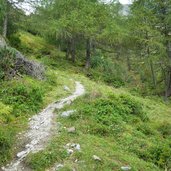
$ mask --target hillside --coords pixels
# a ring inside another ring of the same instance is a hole
[[[103,78],[98,67],[88,71],[82,67],[82,61],[78,60],[76,65],[66,59],[65,54],[54,46],[48,43],[44,39],[25,32],[20,32],[18,36],[20,37],[21,43],[19,50],[23,52],[29,59],[37,61],[43,64],[46,69],[46,79],[42,80],[38,80],[26,75],[18,76],[10,81],[2,81],[0,89],[0,104],[1,108],[0,113],[0,167],[4,166],[15,158],[16,154],[28,143],[23,141],[23,134],[28,128],[29,118],[38,113],[52,103],[69,96],[75,91],[75,81],[79,81],[84,86],[85,94],[72,101],[61,109],[56,109],[54,112],[53,126],[51,130],[53,135],[48,142],[45,149],[33,154],[31,153],[24,159],[23,166],[25,169],[38,171],[49,170],[61,170],[65,171],[74,170],[83,171],[87,170],[92,171],[96,170],[101,171],[119,171],[125,169],[133,171],[162,171],[171,169],[171,119],[170,114],[171,108],[170,104],[165,104],[161,97],[154,96],[144,97],[126,87],[118,88],[123,81],[117,82],[114,79],[114,84],[110,85]],[[61,117],[62,112],[75,110],[69,117]]]

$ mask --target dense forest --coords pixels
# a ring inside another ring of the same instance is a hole
[[[97,0],[0,0],[0,133],[0,165],[4,171],[28,171],[32,170],[41,171],[49,169],[49,171],[57,170],[72,171],[97,170],[101,171],[120,170],[143,171],[169,171],[171,167],[171,104],[170,100],[171,94],[171,0],[135,0],[128,4],[123,4],[116,0],[107,1]],[[30,131],[33,137],[24,133]],[[39,124],[35,126],[39,120]]]

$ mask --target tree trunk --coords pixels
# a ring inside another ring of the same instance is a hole
[[[86,46],[86,63],[85,67],[86,69],[90,68],[91,52],[91,43],[90,39],[87,39]]]
[[[96,47],[95,42],[93,42],[91,43],[92,49],[92,53],[95,54],[96,54]]]
[[[166,101],[168,97],[171,96],[171,71],[168,71],[166,81],[166,86],[165,95],[165,99]]]
[[[127,54],[127,61],[128,71],[131,71],[131,66],[129,54]]]
[[[8,20],[8,14],[6,13],[4,18],[3,25],[3,37],[6,38],[7,34]]]
[[[66,53],[66,59],[68,60],[71,53],[71,44],[70,40],[67,40],[67,44]]]
[[[168,97],[171,96],[171,69],[169,66],[169,71],[167,73],[166,84],[165,97],[166,101]],[[171,45],[169,41],[167,39],[166,43],[166,47],[167,53],[169,60],[171,60]],[[167,31],[165,35],[166,35],[166,38],[168,36]]]
[[[147,47],[147,53],[149,60],[150,67],[152,78],[154,88],[156,88],[156,81],[157,83],[154,71],[153,63],[151,59],[150,58],[150,49],[148,45],[146,45]],[[146,39],[149,40],[148,32],[146,32]]]
[[[150,66],[152,77],[154,87],[156,87],[156,83],[157,85],[156,80],[156,79],[154,71],[153,63],[151,59],[150,61]]]
[[[72,38],[71,43],[71,52],[72,62],[75,63],[75,40],[76,39]]]

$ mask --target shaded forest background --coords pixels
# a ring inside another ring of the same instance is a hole
[[[27,2],[36,10],[28,16],[19,8],[22,1],[9,1],[1,0],[0,29],[2,35],[8,39],[13,47],[20,48],[20,42],[17,34],[18,30],[25,30],[33,34],[42,36],[61,50],[66,52],[66,59],[70,60],[74,63],[85,66],[88,75],[96,79],[100,78],[112,85],[118,87],[131,84],[132,87],[141,93],[147,95],[156,95],[168,97],[171,95],[171,71],[170,67],[171,51],[170,43],[171,35],[170,31],[171,25],[171,5],[170,1],[161,1],[157,0],[149,1],[135,1],[129,7],[129,12],[123,12],[124,7],[119,2],[115,1],[106,4],[95,0],[88,0],[64,1],[60,0],[42,1],[31,1]],[[48,53],[48,49],[44,49],[45,53]],[[96,68],[95,71],[91,69]]]

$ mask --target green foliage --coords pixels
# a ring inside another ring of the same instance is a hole
[[[0,51],[0,80],[8,79],[8,78],[10,75],[10,73],[14,67],[15,59],[15,50],[11,48],[1,48]]]
[[[13,114],[16,116],[23,115],[21,114],[31,112],[36,112],[40,109],[43,99],[43,92],[41,88],[36,86],[32,86],[28,87],[28,85],[20,84],[18,84],[12,87],[9,87],[6,89],[0,92],[2,100],[5,104],[9,104],[9,105],[13,106]]]
[[[33,169],[37,171],[41,171],[46,168],[51,166],[56,160],[61,161],[62,161],[67,157],[68,157],[66,150],[61,148],[59,145],[55,146],[57,145],[52,143],[50,144],[48,149],[44,151],[41,151],[35,154],[32,154],[27,158],[26,163],[27,164],[32,167],[30,168]]]
[[[6,126],[3,128],[4,127],[0,127],[0,164],[1,166],[3,162],[4,163],[8,161],[11,157],[12,153],[11,149],[14,143],[14,140],[15,128],[11,128]]]
[[[1,108],[0,113],[0,123],[2,124],[3,123],[7,123],[11,121],[12,119],[12,118],[11,114],[13,110],[11,106],[6,105],[1,102],[0,103],[0,110]]]
[[[18,49],[21,45],[21,41],[18,34],[13,34],[9,36],[9,40],[12,47],[14,47]]]
[[[160,124],[158,128],[158,131],[162,133],[160,134],[164,135],[162,136],[166,138],[167,137],[171,137],[171,124],[169,122],[165,122],[161,124]]]
[[[90,72],[92,76],[91,77],[95,79],[99,79],[99,78],[110,85],[114,86],[115,87],[119,87],[124,86],[127,81],[128,78],[126,78],[127,72],[125,68],[121,63],[121,62],[112,61],[110,58],[106,58],[102,56],[103,55],[99,53],[98,55],[92,57],[91,65],[92,69]]]
[[[117,132],[118,127],[118,125],[121,130],[124,123],[132,124],[131,123],[137,118],[141,118],[139,119],[146,122],[148,118],[143,110],[143,105],[139,101],[132,97],[128,95],[121,95],[119,96],[111,95],[107,98],[101,98],[86,105],[79,111],[83,114],[83,117],[91,117],[94,122],[94,123],[97,127],[98,131],[96,131],[92,126],[92,132],[102,132],[102,135],[110,131],[112,134],[112,131]],[[100,124],[95,124],[96,122]]]
[[[159,143],[157,146],[157,144],[153,147],[149,149],[149,153],[150,155],[145,157],[148,157],[144,160],[150,160],[157,165],[163,168],[169,168],[171,167],[170,162],[171,164],[171,143]]]

